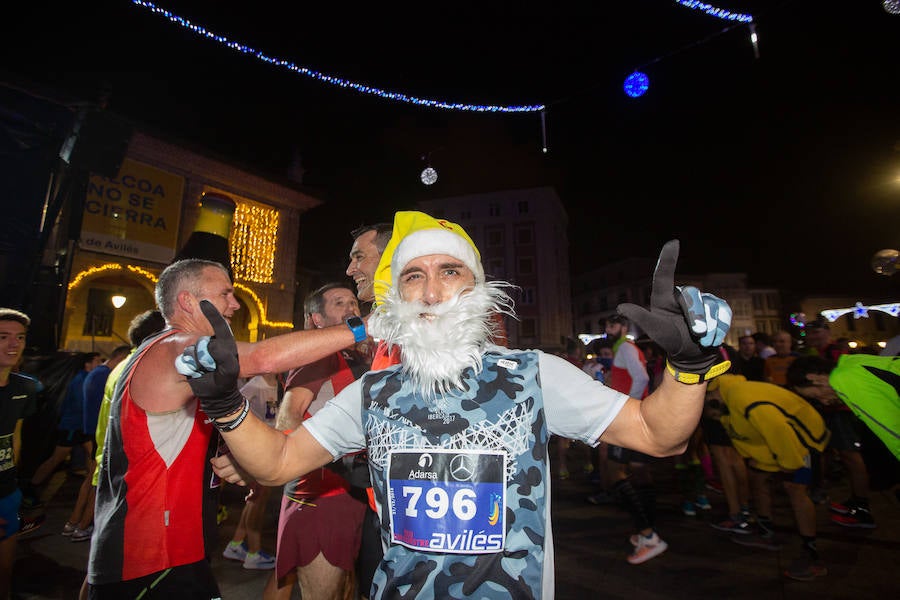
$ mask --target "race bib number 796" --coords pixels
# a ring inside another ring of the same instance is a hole
[[[391,451],[387,456],[388,499],[392,541],[416,550],[449,553],[491,553],[501,551],[505,545],[505,486],[506,453],[475,450],[431,449],[427,451]]]

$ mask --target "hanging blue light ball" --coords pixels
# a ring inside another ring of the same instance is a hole
[[[637,71],[635,71],[626,78],[623,87],[626,94],[630,97],[634,98],[642,96],[649,89],[649,77],[644,73]]]

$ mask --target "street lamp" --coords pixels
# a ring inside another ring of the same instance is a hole
[[[111,302],[115,309],[119,309],[126,303],[127,297],[119,293],[111,296]]]

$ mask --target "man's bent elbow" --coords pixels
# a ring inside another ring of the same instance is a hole
[[[662,447],[658,446],[650,452],[646,453],[656,458],[665,458],[682,454],[686,451],[688,444],[687,440],[675,445]]]

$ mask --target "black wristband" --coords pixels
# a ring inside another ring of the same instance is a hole
[[[240,414],[234,419],[225,423],[221,423],[213,419],[212,422],[216,429],[222,432],[228,432],[237,428],[246,418],[250,410],[250,402],[244,397],[244,405]]]

